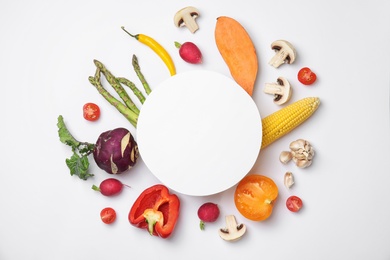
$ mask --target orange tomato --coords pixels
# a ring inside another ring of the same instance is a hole
[[[235,191],[234,198],[235,204],[238,210],[242,215],[248,219],[255,221],[262,221],[266,219],[271,215],[273,208],[273,203],[276,199],[278,195],[278,188],[272,179],[262,175],[256,174],[251,174],[253,175],[248,175],[241,180],[237,186]]]

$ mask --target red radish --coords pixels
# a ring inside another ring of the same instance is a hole
[[[218,205],[211,202],[207,202],[200,206],[200,207],[198,210],[198,216],[200,220],[200,229],[203,230],[204,230],[205,226],[205,222],[214,222],[218,219],[220,212]]]
[[[99,191],[102,195],[107,196],[111,196],[119,194],[122,190],[124,185],[125,186],[130,187],[127,185],[125,185],[120,181],[114,178],[109,178],[105,180],[101,182],[101,183],[98,188],[96,185],[91,186],[93,187],[91,188],[96,191]]]
[[[194,43],[190,42],[186,42],[182,44],[175,42],[175,46],[179,49],[179,54],[182,59],[187,62],[193,64],[197,64],[202,63],[202,54],[200,50]]]

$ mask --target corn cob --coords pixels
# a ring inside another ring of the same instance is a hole
[[[262,132],[263,130],[262,144],[261,148],[265,148],[270,144],[288,133],[294,129],[302,123],[307,119],[315,112],[318,107],[320,103],[320,99],[317,97],[308,97],[295,102],[281,109],[262,119]]]

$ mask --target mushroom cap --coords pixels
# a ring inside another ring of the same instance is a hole
[[[274,50],[278,51],[282,49],[283,49],[289,54],[287,59],[287,63],[291,64],[292,63],[295,61],[296,57],[296,51],[292,44],[289,42],[285,40],[276,40],[271,44],[271,48]]]
[[[183,17],[190,16],[194,18],[192,19],[196,19],[199,15],[199,13],[198,9],[192,6],[188,6],[181,9],[175,14],[174,19],[174,23],[177,27],[184,26],[184,21]]]

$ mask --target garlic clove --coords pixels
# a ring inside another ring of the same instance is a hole
[[[312,160],[314,156],[314,152],[310,152],[307,157],[308,160]]]
[[[311,161],[305,160],[297,160],[296,165],[300,168],[305,168],[311,165]]]
[[[312,160],[308,160],[306,166],[307,167],[308,167],[312,164]]]
[[[290,147],[291,150],[296,151],[303,148],[299,143],[300,142],[295,141],[291,143],[289,147]]]
[[[307,159],[307,155],[304,154],[306,153],[296,153],[294,157],[298,160],[303,160]]]
[[[290,143],[290,149],[293,150],[304,150],[305,148],[305,142],[306,144],[305,140],[301,139],[299,139]]]
[[[292,173],[290,172],[286,172],[284,176],[284,184],[288,189],[292,187],[294,183],[294,177]]]
[[[297,164],[298,160],[297,157],[293,156],[293,158],[292,159],[295,164]]]
[[[288,163],[293,158],[293,154],[292,156],[291,152],[286,151],[282,151],[279,157],[279,160],[284,164]]]

